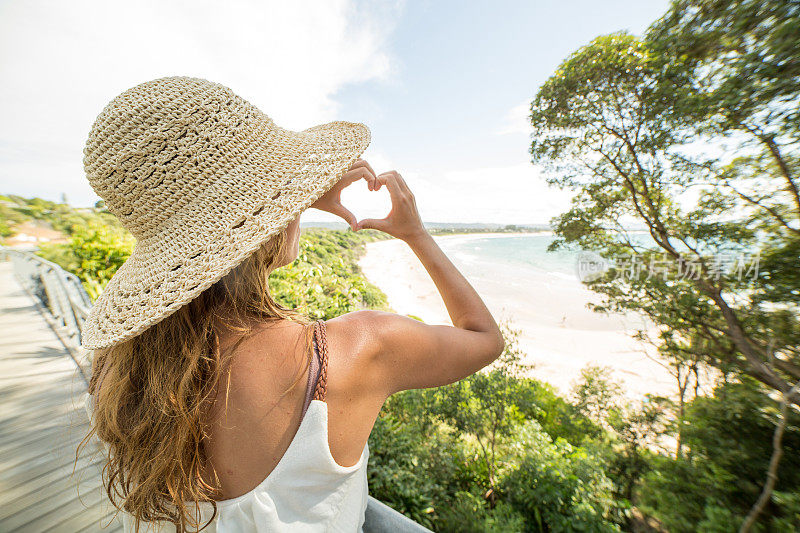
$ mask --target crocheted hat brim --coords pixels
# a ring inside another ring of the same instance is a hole
[[[224,178],[211,183],[203,193],[192,199],[193,209],[186,208],[174,214],[158,232],[136,243],[133,253],[114,275],[92,307],[82,329],[82,346],[86,349],[99,349],[109,347],[132,338],[176,311],[224,276],[262,246],[270,237],[283,230],[300,214],[335,185],[370,144],[370,131],[363,123],[337,121],[298,131],[287,130],[271,124],[277,138],[261,148],[276,163],[272,171],[288,176],[289,181],[275,194],[274,184],[253,175],[254,168],[231,170]],[[198,217],[198,205],[203,215]]]

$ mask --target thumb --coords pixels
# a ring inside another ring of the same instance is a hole
[[[385,219],[376,219],[364,219],[358,222],[358,229],[374,229],[386,232],[389,222]]]

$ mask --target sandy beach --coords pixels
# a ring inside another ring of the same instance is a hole
[[[512,265],[473,260],[454,251],[455,247],[471,239],[508,239],[509,233],[436,236],[436,241],[482,297],[498,322],[508,320],[514,329],[520,330],[519,344],[526,355],[524,361],[533,365],[532,376],[552,384],[564,393],[568,392],[584,366],[590,364],[611,367],[614,378],[622,383],[627,397],[638,398],[649,393],[673,396],[675,387],[674,380],[664,366],[655,360],[655,347],[630,338],[632,333],[646,326],[637,316],[605,315],[588,310],[586,304],[599,298],[575,278],[516,268]],[[446,308],[432,281],[416,256],[404,242],[394,239],[367,244],[367,251],[359,263],[365,275],[387,295],[391,307],[398,313],[416,316],[431,324],[451,324]]]

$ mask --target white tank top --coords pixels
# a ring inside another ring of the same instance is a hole
[[[367,469],[369,449],[366,444],[357,464],[346,467],[339,465],[331,455],[328,440],[328,406],[324,400],[327,370],[327,347],[324,321],[317,321],[314,325],[315,348],[319,361],[309,371],[308,390],[314,393],[314,399],[307,393],[307,408],[296,433],[286,451],[275,468],[258,486],[241,496],[217,502],[217,516],[205,531],[212,533],[277,532],[362,532],[368,496]],[[141,523],[139,532],[162,533],[177,531],[172,523]],[[210,503],[200,503],[201,526],[212,516],[213,511]],[[121,512],[125,533],[135,531],[135,522],[128,513]],[[93,399],[90,395],[86,403],[91,419],[91,403]]]

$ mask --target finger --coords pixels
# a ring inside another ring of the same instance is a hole
[[[348,223],[353,231],[356,231],[358,227],[358,222],[354,214],[341,204],[337,203],[332,205],[329,212],[341,217]]]
[[[363,163],[373,176],[377,176],[376,172],[374,170],[371,166],[367,161],[363,159],[359,159],[359,161]]]
[[[369,164],[369,163],[362,159],[358,159],[351,167],[351,171],[357,171],[362,168],[367,174],[361,174],[361,177],[363,177],[368,181],[368,190],[375,190],[376,182],[377,178],[375,172]]]
[[[376,190],[377,184],[377,178],[367,167],[362,167],[364,179],[367,181],[368,186],[368,190]]]
[[[377,178],[366,166],[359,166],[361,167],[354,168],[345,173],[346,180],[341,187],[345,187],[363,178],[367,181],[369,190],[374,190]]]
[[[342,177],[336,184],[339,188],[345,187],[361,179],[362,175],[361,176],[362,171],[359,169],[352,169],[344,173]]]
[[[377,179],[377,177],[372,169],[368,166],[362,167],[364,174],[364,178],[368,181],[368,190],[376,190],[379,186]]]
[[[363,219],[357,223],[358,229],[374,229],[382,231],[386,231],[388,227],[388,221],[385,219]]]
[[[365,166],[366,162],[364,159],[359,157],[353,163],[350,168],[350,169],[354,169],[363,166]]]
[[[396,171],[391,171],[396,177],[398,182],[400,186],[404,191],[410,195],[412,194],[410,189],[401,174],[400,174]]]
[[[378,182],[386,186],[389,191],[392,202],[400,200],[405,194],[401,188],[395,175],[390,172],[386,173],[383,173],[378,176]]]

